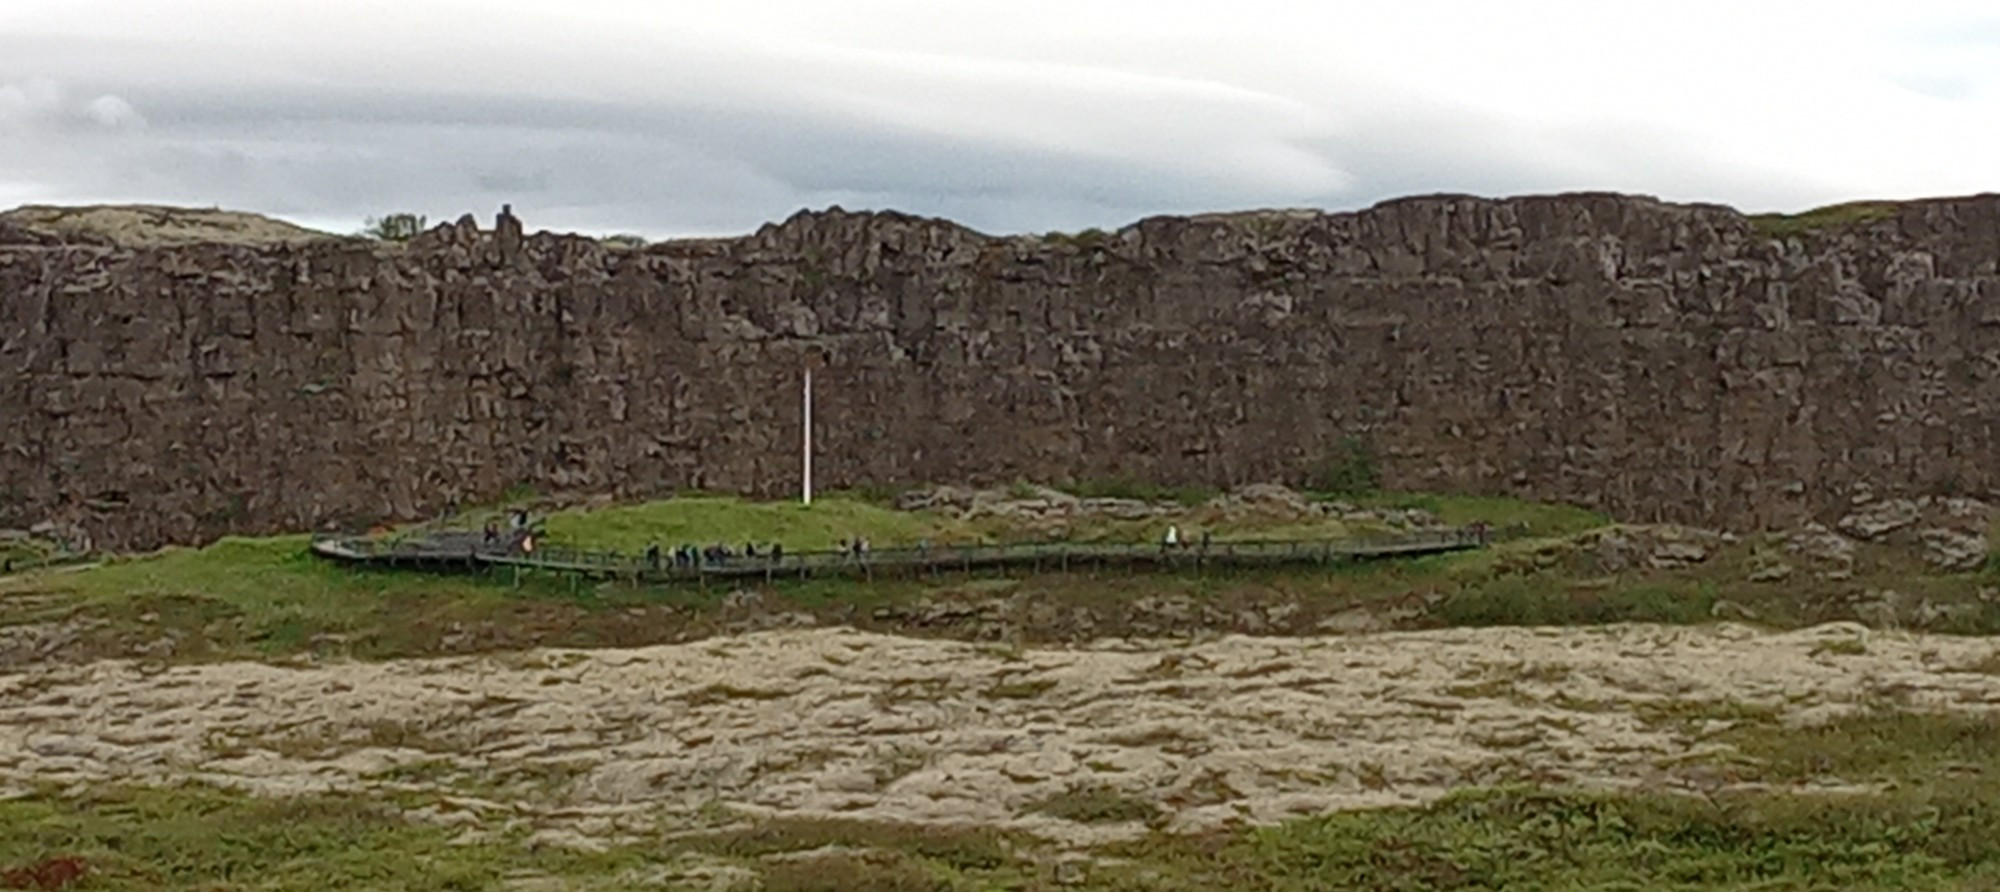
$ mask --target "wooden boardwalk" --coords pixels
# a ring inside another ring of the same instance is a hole
[[[639,555],[536,544],[531,552],[484,541],[479,533],[437,533],[418,539],[385,541],[362,538],[329,538],[314,540],[311,551],[324,558],[359,565],[468,572],[491,568],[517,568],[641,582],[698,582],[720,580],[837,577],[911,576],[1007,569],[1041,572],[1082,572],[1116,568],[1168,570],[1299,565],[1329,565],[1375,559],[1429,555],[1478,548],[1487,543],[1487,534],[1478,528],[1455,528],[1381,537],[1315,541],[1233,541],[1168,548],[1160,544],[1065,542],[882,549],[858,555],[836,551],[787,552],[780,558],[739,556],[678,565],[666,554],[655,565]]]

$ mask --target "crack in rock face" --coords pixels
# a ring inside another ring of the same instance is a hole
[[[1138,833],[1148,820],[1177,830],[1274,821],[1332,810],[1428,802],[1459,786],[1526,780],[1616,787],[1700,783],[1683,766],[1695,745],[1686,728],[1645,719],[1648,705],[1727,702],[1766,707],[1801,722],[1858,709],[1892,690],[1908,704],[1964,710],[2000,709],[2000,676],[1954,669],[1994,658],[1994,645],[1975,639],[1880,634],[1844,624],[1781,634],[1735,626],[1457,630],[1284,639],[1235,636],[1192,645],[1118,639],[1064,649],[1016,649],[832,629],[757,633],[687,645],[292,667],[240,662],[163,668],[125,660],[0,674],[0,788],[52,782],[204,780],[276,796],[343,790],[427,790],[441,798],[418,817],[472,827],[523,822],[582,841],[697,824],[719,804],[750,815],[996,826],[1083,845]],[[1113,803],[1094,812],[1062,802]]]

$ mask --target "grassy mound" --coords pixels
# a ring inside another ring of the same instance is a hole
[[[253,213],[221,210],[144,205],[108,205],[69,207],[31,205],[0,213],[0,222],[10,222],[32,231],[64,237],[103,237],[118,244],[135,247],[202,243],[253,244],[297,243],[338,237]]]
[[[679,544],[723,543],[735,547],[747,543],[782,543],[788,550],[830,550],[840,541],[861,537],[879,546],[908,544],[927,539],[940,542],[972,541],[979,537],[971,528],[941,516],[897,511],[859,500],[843,498],[819,499],[809,506],[794,502],[755,502],[729,497],[686,497],[635,505],[559,512],[548,517],[545,526],[552,541],[589,549],[637,554],[654,542],[667,549]]]
[[[1900,205],[1892,201],[1856,201],[1817,208],[1797,214],[1772,213],[1751,215],[1749,219],[1754,230],[1760,234],[1772,238],[1784,238],[1824,229],[1875,222],[1893,217]]]

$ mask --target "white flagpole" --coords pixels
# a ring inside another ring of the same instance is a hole
[[[811,370],[808,366],[804,372],[803,403],[803,450],[802,501],[804,505],[810,505],[812,500],[812,379]]]

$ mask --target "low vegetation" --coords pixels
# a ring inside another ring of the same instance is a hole
[[[1067,791],[1030,805],[1028,810],[1064,820],[1086,824],[1113,824],[1150,821],[1160,816],[1160,809],[1152,802],[1103,787],[1084,787]]]
[[[1162,484],[1132,475],[1086,478],[1059,487],[1061,491],[1083,498],[1106,498],[1129,499],[1160,503],[1172,503],[1187,507],[1198,506],[1220,495],[1219,491],[1211,487],[1199,486],[1178,486]],[[1026,484],[1017,484],[1017,489],[1022,487],[1033,488]]]
[[[1318,459],[1308,473],[1308,485],[1318,491],[1339,495],[1356,495],[1374,492],[1380,485],[1379,465],[1372,445],[1362,439],[1350,436],[1338,440],[1330,451]]]
[[[2000,725],[1994,718],[1881,709],[1809,726],[1788,725],[1756,711],[1726,711],[1735,724],[1714,739],[1735,750],[1727,765],[1745,785],[1693,793],[1646,790],[1618,793],[1539,787],[1468,790],[1424,806],[1334,813],[1271,826],[1186,835],[1155,828],[1134,839],[1064,855],[1038,839],[987,829],[796,819],[718,822],[589,851],[533,842],[526,829],[469,834],[405,816],[443,803],[323,796],[268,801],[201,786],[40,792],[0,803],[0,871],[24,871],[55,862],[82,866],[85,888],[448,889],[677,887],[736,876],[747,889],[960,890],[1076,888],[1086,890],[1561,889],[1801,890],[1988,889],[2000,878]],[[1154,807],[1107,791],[1083,790],[1044,803],[1039,810],[1089,824],[1148,821]],[[1803,784],[1844,784],[1839,792],[1812,792]]]
[[[675,545],[721,543],[736,547],[749,543],[781,543],[789,550],[831,550],[844,540],[863,538],[878,546],[913,543],[927,539],[938,542],[976,541],[980,537],[969,527],[939,516],[896,511],[870,501],[848,498],[819,498],[810,506],[793,501],[755,502],[729,497],[692,496],[625,506],[564,511],[547,516],[546,528],[552,540],[585,548],[638,553],[654,542],[668,549]]]
[[[253,888],[265,890],[386,889],[470,890],[499,888],[510,873],[521,871],[611,881],[625,867],[643,862],[634,853],[594,856],[556,848],[525,846],[518,835],[479,842],[455,841],[447,829],[407,821],[397,803],[336,796],[265,800],[205,787],[187,786],[161,789],[99,789],[78,796],[42,795],[0,803],[0,869],[25,869],[57,857],[78,859],[85,871],[83,889],[128,890],[212,888]]]
[[[1701,745],[1660,764],[1660,783],[1620,792],[1536,786],[1471,789],[1425,805],[1310,816],[1272,826],[1180,834],[1152,794],[1084,785],[1027,805],[1024,811],[1123,839],[1081,852],[999,829],[742,817],[719,807],[713,821],[583,850],[538,836],[526,822],[458,814],[469,805],[429,791],[268,799],[201,786],[45,788],[0,800],[0,885],[40,888],[468,889],[702,887],[786,890],[1017,890],[1600,889],[2000,889],[2000,717],[1915,711],[1888,689],[1871,708],[1810,723],[1785,721],[1777,706],[1659,699],[1632,717]],[[934,602],[1048,603],[1044,625],[1016,625],[1013,640],[1064,639],[1066,617],[1094,611],[1091,635],[1111,634],[1148,602],[1179,599],[1225,615],[1251,605],[1289,604],[1294,630],[1316,634],[1323,619],[1361,613],[1378,627],[1708,622],[1720,617],[1788,627],[1850,618],[1882,623],[1886,590],[1946,631],[2000,633],[1993,572],[1934,573],[1904,549],[1862,544],[1841,577],[1816,577],[1770,537],[1707,542],[1692,563],[1619,558],[1650,532],[1612,526],[1588,510],[1486,498],[1367,491],[1333,497],[1376,512],[1422,509],[1453,525],[1484,521],[1508,536],[1484,551],[1320,570],[784,582],[747,591],[593,583],[536,574],[463,577],[353,570],[309,557],[306,536],[247,539],[0,579],[0,661],[16,629],[63,628],[64,657],[129,656],[181,660],[335,654],[372,658],[552,646],[632,645],[718,634],[747,612],[800,611],[862,625]],[[695,496],[638,505],[554,511],[545,522],[554,539],[633,553],[649,543],[779,541],[794,549],[819,548],[858,534],[881,545],[1030,534],[1029,528],[893,510],[882,495],[853,493],[803,506]],[[1136,488],[1125,480],[1073,489],[1185,506],[1178,518],[1231,536],[1321,535],[1356,523],[1221,516],[1198,493]],[[1467,695],[1508,698],[1523,684],[1561,684],[1548,667],[1523,665],[1466,679]],[[446,752],[419,727],[389,723],[370,729],[376,744]],[[1049,696],[1057,681],[1022,677],[981,691],[994,704]],[[1815,658],[1833,664],[1868,654],[1867,637],[1828,638]],[[764,688],[719,683],[694,690],[690,701],[767,699]],[[1158,520],[1075,528],[1074,535],[1137,535]],[[2000,653],[1940,671],[2000,675]],[[1802,565],[1790,583],[1755,572],[1779,557]],[[407,772],[454,770],[439,761],[402,767]],[[926,634],[980,634],[973,629],[922,627]]]
[[[1359,508],[1390,511],[1421,508],[1452,524],[1487,521],[1502,540],[1483,551],[1328,568],[1221,570],[1171,574],[1115,572],[974,577],[959,575],[777,581],[749,586],[759,597],[745,599],[728,586],[639,586],[530,572],[458,576],[355,569],[312,558],[306,537],[230,538],[201,549],[172,549],[89,568],[51,569],[0,578],[0,629],[51,627],[67,658],[143,655],[186,661],[309,654],[386,658],[538,646],[628,646],[703,638],[757,613],[804,610],[828,621],[942,635],[1002,635],[1012,641],[1066,641],[1080,634],[1113,634],[1148,617],[1127,605],[1185,600],[1208,604],[1210,615],[1230,616],[1283,604],[1289,629],[1308,634],[1337,617],[1361,617],[1362,629],[1630,622],[1701,623],[1724,617],[1787,628],[1844,619],[1963,633],[2000,633],[2000,578],[1989,572],[1934,573],[1906,551],[1865,545],[1845,578],[1763,582],[1755,571],[1783,549],[1759,537],[1716,547],[1702,562],[1684,566],[1606,565],[1606,539],[1626,535],[1590,511],[1496,498],[1380,493],[1349,498]],[[546,519],[553,541],[636,554],[649,543],[779,541],[796,552],[860,535],[881,548],[916,542],[1007,541],[1038,535],[1016,521],[966,522],[945,514],[895,511],[874,500],[826,497],[810,507],[695,495],[639,505],[559,511]],[[1185,531],[1216,529],[1218,542],[1240,537],[1309,539],[1380,532],[1380,527],[1339,521],[1230,517],[1201,506],[1177,515]],[[977,624],[899,625],[933,601],[1049,604],[995,633]],[[1165,520],[1101,520],[1067,529],[1072,538],[1151,541]],[[0,662],[11,658],[0,636]]]
[[[406,242],[428,229],[428,220],[425,216],[411,213],[392,213],[379,218],[373,217],[367,219],[361,232],[362,236],[380,241],[395,242]]]
[[[1900,204],[1892,201],[1857,201],[1822,207],[1796,214],[1782,214],[1774,213],[1751,215],[1749,219],[1754,230],[1762,235],[1773,238],[1786,238],[1824,229],[1875,222],[1893,217]]]

